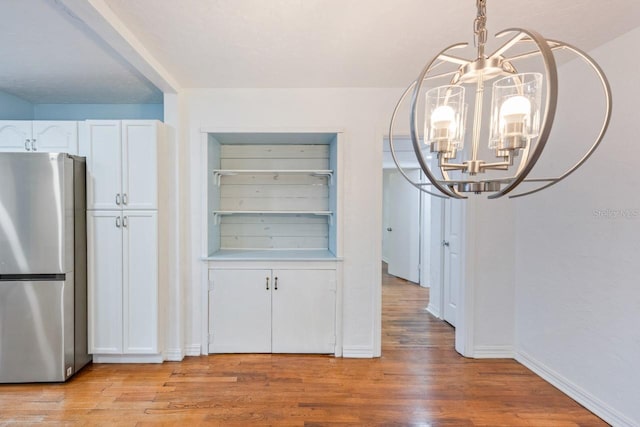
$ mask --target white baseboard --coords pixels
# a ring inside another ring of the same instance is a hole
[[[430,303],[429,303],[426,309],[427,311],[438,319],[442,319],[442,317],[440,311],[435,306]]]
[[[117,355],[93,354],[93,363],[159,363],[163,363],[163,356],[159,354],[157,355]]]
[[[165,360],[170,361],[181,361],[184,359],[185,355],[182,349],[178,348],[176,349],[170,349],[165,351]]]
[[[343,346],[342,357],[347,358],[374,358],[374,353],[372,347],[368,346]]]
[[[201,345],[199,344],[190,344],[192,345],[187,345],[185,349],[185,355],[188,356],[198,356],[202,355],[201,349]]]
[[[508,345],[478,345],[473,348],[473,358],[481,359],[500,358],[508,358],[513,359],[515,354],[512,346]]]
[[[515,359],[545,380],[598,416],[608,423],[617,427],[638,427],[638,423],[632,420],[595,396],[580,387],[526,353],[518,350],[515,355]]]

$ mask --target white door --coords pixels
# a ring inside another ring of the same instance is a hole
[[[335,270],[273,270],[273,277],[274,284],[272,294],[272,352],[277,353],[335,353],[335,319],[336,277]]]
[[[122,296],[122,218],[119,211],[87,211],[88,281],[89,352],[99,354],[122,354]]]
[[[464,206],[464,201],[456,200],[446,200],[444,203],[444,230],[443,251],[443,262],[444,270],[443,279],[444,283],[443,296],[444,297],[443,316],[444,320],[456,327],[456,316],[462,277],[462,256],[461,237],[463,232]]]
[[[156,121],[122,121],[122,128],[123,165],[122,188],[124,209],[135,210],[157,209],[157,136],[158,126]]]
[[[158,240],[157,212],[153,211],[123,211],[122,227],[123,235],[123,329],[124,352],[132,354],[153,354],[158,353]]]
[[[5,152],[18,152],[31,151],[30,138],[31,140],[31,131],[32,121],[0,121],[0,151]]]
[[[271,270],[210,270],[210,280],[212,284],[209,294],[209,331],[210,335],[209,348],[209,353],[271,353],[271,294],[273,286],[271,275]]]
[[[387,201],[389,212],[389,223],[387,228],[388,260],[388,274],[414,282],[419,283],[420,210],[420,191],[410,184],[398,171],[389,175],[389,197]],[[409,177],[415,181],[419,181],[419,170],[408,171]]]
[[[33,151],[50,152],[62,152],[76,155],[78,152],[78,126],[76,121],[34,121],[33,125],[31,146]]]
[[[82,143],[87,145],[81,151],[87,155],[87,209],[122,209],[122,165],[120,121],[86,121],[86,137]]]

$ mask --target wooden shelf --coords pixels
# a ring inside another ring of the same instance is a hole
[[[267,249],[222,249],[204,258],[204,260],[227,261],[261,261],[266,260],[289,261],[341,261],[334,254],[327,250],[311,249],[291,249],[287,250]]]
[[[331,225],[332,219],[333,211],[307,211],[293,210],[279,211],[267,210],[269,211],[261,210],[251,210],[247,211],[235,210],[215,210],[213,211],[215,223],[218,224],[221,216],[232,215],[267,214],[265,215],[304,215],[327,216]]]
[[[298,175],[325,176],[329,178],[329,183],[331,183],[333,175],[333,170],[320,170],[302,169],[298,170],[288,169],[281,169],[277,170],[273,169],[263,169],[259,170],[257,169],[253,170],[249,169],[214,169],[212,171],[214,179],[214,183],[219,186],[220,182],[222,176],[247,175],[281,175],[279,174]]]

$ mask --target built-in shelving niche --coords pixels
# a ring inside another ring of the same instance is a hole
[[[337,209],[336,189],[339,177],[337,171],[338,133],[208,133],[207,181],[208,195],[208,255],[212,259],[277,258],[282,257],[296,259],[314,258],[327,259],[336,257]]]

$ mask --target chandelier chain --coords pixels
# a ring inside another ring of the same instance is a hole
[[[484,57],[484,50],[487,39],[487,33],[486,24],[487,20],[486,15],[486,0],[477,0],[477,16],[474,21],[474,43],[478,50],[478,57]]]

